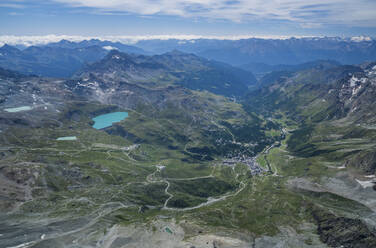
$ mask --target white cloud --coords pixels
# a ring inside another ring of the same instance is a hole
[[[240,35],[232,36],[215,36],[193,35],[166,35],[122,36],[80,36],[58,35],[32,36],[26,36],[0,35],[0,46],[3,46],[4,44],[13,45],[20,45],[28,47],[34,45],[43,45],[54,42],[58,42],[64,39],[75,42],[84,41],[82,40],[98,39],[104,41],[120,42],[124,44],[134,44],[139,41],[146,40],[162,40],[177,39],[180,44],[184,44],[188,42],[194,43],[199,39],[206,39],[229,40],[236,40],[253,38],[266,39],[288,39],[293,37],[296,38],[310,38],[319,39],[324,37],[312,36],[275,36],[277,35],[263,36]],[[356,42],[369,41],[373,40],[372,38],[365,36],[356,37],[342,38],[345,40]],[[104,49],[110,50],[116,48],[109,46],[105,46]],[[335,37],[332,39],[343,39],[341,38]]]
[[[13,3],[0,3],[0,8],[10,8],[17,9],[21,9],[25,8],[25,6],[21,4]]]
[[[8,15],[13,16],[22,16],[23,14],[24,13],[15,12],[12,12],[8,13]]]
[[[320,23],[302,23],[299,25],[303,28],[307,28],[311,29],[316,28],[321,28],[323,25]]]
[[[331,0],[329,1],[317,0],[214,0],[115,0],[52,0],[63,3],[73,7],[90,7],[103,12],[119,12],[132,13],[142,15],[166,15],[215,19],[223,19],[238,22],[255,19],[262,20],[284,20],[297,22],[303,24],[308,23],[307,27],[312,26],[316,27],[321,24],[349,24],[363,26],[376,26],[376,17],[375,13],[376,5],[376,1],[372,0]]]
[[[251,36],[247,35],[229,36],[213,36],[191,35],[161,35],[127,36],[103,36],[99,37],[93,36],[80,36],[58,35],[32,36],[22,36],[6,35],[2,35],[0,38],[0,46],[3,46],[4,44],[13,45],[21,45],[26,46],[39,45],[43,45],[54,42],[58,42],[64,39],[67,40],[77,42],[84,40],[97,39],[104,41],[104,40],[116,42],[120,42],[126,44],[133,44],[141,40],[148,40],[157,39],[162,40],[175,39],[184,41],[188,41],[194,43],[196,39],[208,39],[231,40],[235,40],[251,38],[276,39],[287,39],[292,36]],[[297,38],[304,36],[295,36]]]
[[[112,50],[119,50],[115,47],[109,46],[105,46],[102,48],[109,51]]]
[[[47,44],[53,42],[57,42],[63,39],[66,39],[72,41],[81,41],[86,39],[89,37],[79,36],[57,35],[34,36],[21,36],[7,35],[3,35],[1,36],[0,37],[0,44],[1,46],[5,44],[14,45],[32,46],[33,45],[42,45]]]
[[[372,39],[372,38],[365,36],[357,36],[355,37],[351,37],[351,41],[358,42],[367,41],[371,41]]]

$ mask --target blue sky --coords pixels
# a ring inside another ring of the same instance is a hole
[[[186,35],[184,34],[207,36],[238,36],[242,35],[253,36],[356,36],[361,35],[376,36],[376,0],[370,0],[261,0],[0,0],[0,35],[46,35],[50,34],[61,35],[99,36],[120,35]]]

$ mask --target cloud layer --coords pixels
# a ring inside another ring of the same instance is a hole
[[[174,39],[181,40],[181,42],[190,41],[198,39],[206,39],[229,40],[236,40],[253,38],[268,39],[286,39],[293,38],[290,36],[250,36],[246,35],[230,36],[213,36],[191,35],[161,35],[117,36],[81,36],[59,35],[26,36],[0,35],[0,47],[6,44],[11,45],[18,45],[26,47],[36,45],[44,45],[49,43],[58,42],[64,39],[75,42],[79,42],[84,40],[97,39],[104,41],[120,42],[126,44],[134,44],[139,41],[146,40],[151,40],[155,39],[162,40]],[[365,41],[368,42],[373,40],[372,38],[365,36],[357,36],[355,37],[343,38],[345,40],[355,42],[361,42]],[[294,36],[294,38],[321,38],[316,36]],[[335,39],[341,39],[341,38],[335,37]]]
[[[245,35],[235,36],[212,36],[190,35],[150,35],[128,36],[82,36],[60,35],[52,35],[30,36],[0,35],[0,46],[3,46],[4,44],[13,45],[20,45],[28,47],[34,45],[43,45],[54,42],[58,42],[64,39],[69,41],[78,42],[84,40],[97,39],[102,40],[106,40],[116,42],[120,42],[126,44],[133,44],[141,40],[150,40],[155,39],[166,40],[170,39],[187,40],[201,39],[202,38],[208,39],[231,40],[235,40],[251,38],[279,39],[286,39],[291,37],[289,36],[249,36]]]
[[[376,1],[372,0],[331,0],[329,1],[317,0],[214,0],[108,0],[52,0],[73,7],[87,7],[92,8],[102,13],[131,13],[141,15],[165,15],[200,18],[217,19],[228,20],[238,22],[257,20],[266,20],[289,21],[300,23],[304,27],[316,27],[327,24],[337,24],[361,26],[376,26]]]

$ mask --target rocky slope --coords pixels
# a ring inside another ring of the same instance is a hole
[[[292,118],[299,119],[302,121],[319,121],[336,119],[345,117],[354,122],[363,124],[375,122],[374,116],[375,102],[373,98],[376,87],[376,68],[374,63],[370,63],[362,66],[344,66],[325,68],[315,68],[296,72],[292,72],[274,76],[261,81],[264,83],[265,87],[251,93],[248,96],[249,105],[255,105],[260,107],[260,111],[270,111],[274,109],[282,110],[288,112]]]
[[[248,87],[254,87],[257,83],[252,73],[223,64],[207,60],[196,56],[192,54],[187,54],[176,51],[162,55],[148,56],[139,56],[131,55],[112,50],[104,59],[85,68],[81,72],[77,73],[76,78],[82,78],[86,83],[96,80],[100,88],[111,88],[113,84],[124,83],[130,83],[156,88],[171,85],[180,85],[193,90],[205,90],[217,94],[228,96],[241,96],[247,91]]]

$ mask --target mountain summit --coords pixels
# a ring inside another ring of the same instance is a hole
[[[256,86],[257,82],[252,73],[221,63],[201,58],[193,54],[189,54],[176,51],[159,55],[150,56],[126,54],[116,50],[113,50],[102,60],[87,66],[83,70],[76,74],[75,78],[91,78],[89,77],[101,78],[106,81],[113,80],[139,84],[158,85],[174,84],[181,85],[190,89],[199,90],[206,90],[218,94],[229,96],[239,96],[244,95],[248,88]]]

